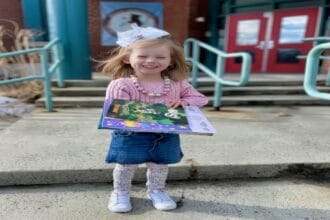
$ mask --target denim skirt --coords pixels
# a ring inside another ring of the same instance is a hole
[[[152,162],[160,164],[167,164],[176,163],[180,161],[183,155],[180,145],[180,139],[178,134],[156,133],[121,131],[117,130],[112,132],[112,137],[109,150],[106,157],[106,162],[110,163],[129,164],[139,164],[148,162]]]

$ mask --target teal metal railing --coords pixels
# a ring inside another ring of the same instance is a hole
[[[51,82],[53,74],[56,73],[57,77],[57,82],[59,87],[63,87],[64,85],[61,68],[61,63],[63,60],[63,50],[61,42],[57,39],[54,39],[43,47],[41,48],[35,48],[4,53],[0,54],[0,59],[3,58],[21,55],[35,53],[39,53],[40,55],[41,75],[33,75],[20,77],[18,78],[2,80],[0,81],[0,85],[7,85],[15,83],[18,83],[26,81],[37,80],[41,80],[43,81],[45,101],[45,105],[48,111],[52,111],[53,109],[52,97],[51,86]],[[50,53],[53,56],[49,56]]]
[[[250,54],[244,52],[230,53],[226,53],[218,49],[198,40],[191,38],[187,38],[184,43],[184,50],[186,59],[192,63],[192,84],[195,88],[197,85],[197,80],[198,70],[200,70],[215,80],[213,106],[218,110],[220,109],[223,85],[234,86],[241,86],[245,85],[248,81],[250,74],[251,63],[252,59]],[[225,70],[225,58],[231,58],[234,57],[242,57],[241,75],[239,81],[231,81],[223,79]],[[200,56],[201,48],[206,50],[216,55],[216,63],[215,72],[200,62]]]
[[[321,53],[326,49],[330,49],[330,43],[322,43],[312,48],[309,52],[306,59],[306,63],[304,81],[304,89],[307,94],[313,97],[318,98],[329,100],[330,100],[330,93],[326,93],[318,91],[316,84],[317,84],[317,78],[319,70],[319,63],[320,59],[330,59],[330,57],[328,56],[321,56]],[[330,72],[328,72],[326,80],[326,85],[330,87]]]

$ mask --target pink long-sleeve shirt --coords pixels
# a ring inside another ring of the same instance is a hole
[[[164,96],[156,97],[152,97],[142,93],[138,91],[131,78],[122,78],[111,81],[107,88],[106,95],[106,99],[119,99],[139,101],[150,103],[164,103],[170,100],[180,100],[185,101],[188,105],[197,106],[202,106],[207,104],[208,100],[204,95],[200,93],[189,84],[186,80],[180,81],[175,81],[171,80],[169,93]],[[164,82],[150,83],[140,83],[145,90],[160,93],[163,91],[164,86]]]

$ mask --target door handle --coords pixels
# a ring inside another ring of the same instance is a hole
[[[257,44],[256,48],[263,49],[265,48],[265,41],[260,41],[258,45]]]
[[[255,47],[263,50],[266,49],[272,49],[274,46],[274,41],[270,40],[271,41],[260,41],[258,45]]]
[[[272,49],[274,46],[274,41],[271,40],[267,42],[267,49]]]

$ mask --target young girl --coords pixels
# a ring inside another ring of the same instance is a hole
[[[132,30],[118,33],[118,43],[117,53],[110,58],[105,64],[103,68],[103,72],[112,74],[112,80],[109,85],[106,92],[106,99],[117,99],[141,101],[151,103],[163,103],[169,107],[173,108],[190,105],[201,106],[205,105],[208,101],[206,97],[197,91],[185,80],[190,70],[190,66],[185,60],[182,48],[171,39],[168,32],[153,27],[143,28],[132,25]],[[114,189],[111,195],[108,207],[111,212],[127,212],[131,210],[130,193],[131,183],[133,176],[138,164],[146,163],[147,167],[147,196],[152,202],[155,208],[161,210],[171,210],[176,208],[176,203],[169,197],[165,191],[165,184],[168,172],[168,164],[176,163],[180,161],[183,155],[180,146],[179,135],[175,134],[161,133],[143,133],[123,131],[113,131],[109,151],[105,160],[109,163],[116,163],[113,173],[113,185]]]

